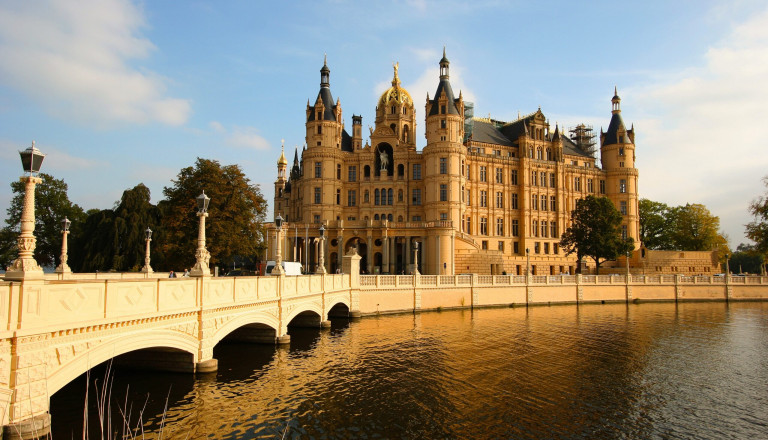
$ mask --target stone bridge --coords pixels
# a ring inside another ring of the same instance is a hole
[[[358,275],[360,257],[355,254],[343,257],[344,274],[326,275],[223,278],[214,277],[150,278],[143,274],[116,274],[118,279],[99,279],[93,274],[73,274],[53,280],[0,281],[0,409],[5,438],[34,438],[47,434],[50,424],[49,399],[52,394],[94,366],[121,355],[121,361],[153,369],[202,373],[216,371],[218,362],[213,357],[213,347],[225,337],[274,344],[289,343],[288,325],[330,327],[329,316],[358,316]]]

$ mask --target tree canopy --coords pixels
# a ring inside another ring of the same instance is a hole
[[[752,202],[749,207],[749,212],[754,216],[754,220],[746,225],[746,237],[755,242],[755,250],[764,256],[768,254],[768,190],[765,195],[761,196]],[[768,188],[768,175],[763,180],[764,185]]]
[[[580,270],[583,257],[589,257],[594,260],[598,270],[602,261],[615,259],[633,249],[634,243],[632,237],[622,238],[621,225],[623,217],[607,197],[596,197],[591,195],[576,201],[576,207],[571,214],[572,225],[563,233],[560,244],[568,255],[576,252]]]
[[[222,166],[218,161],[198,158],[194,166],[182,169],[173,182],[173,186],[164,188],[165,200],[159,204],[163,217],[163,226],[166,238],[161,246],[167,260],[177,265],[176,270],[193,265],[198,233],[198,223],[196,198],[204,191],[211,200],[208,209],[209,215],[206,220],[206,246],[211,255],[210,265],[229,265],[238,257],[246,257],[255,258],[262,244],[263,236],[262,224],[266,216],[267,204],[260,191],[258,185],[252,184],[237,165]]]
[[[658,250],[673,250],[704,251],[717,250],[724,254],[728,253],[727,237],[719,231],[720,225],[719,217],[715,216],[702,204],[687,204],[683,206],[671,207],[663,203],[641,198],[639,205],[640,238],[646,248]]]
[[[68,238],[68,246],[75,244],[80,240],[80,231],[79,226],[85,217],[83,209],[69,200],[67,195],[68,185],[62,180],[45,173],[40,173],[41,183],[36,185],[35,192],[35,229],[36,245],[34,257],[41,266],[54,267],[59,264],[62,245],[62,221],[66,216],[72,223],[71,231]],[[0,233],[0,264],[5,267],[18,257],[16,242],[18,238],[26,184],[18,179],[10,184],[14,195],[7,211],[6,226]]]

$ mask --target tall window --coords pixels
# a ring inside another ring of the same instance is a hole
[[[369,191],[367,190],[365,190],[364,195],[364,203],[369,203]]]
[[[555,173],[550,173],[549,177],[550,181],[550,187],[555,188],[556,186],[556,177]]]
[[[483,235],[488,235],[488,231],[487,218],[483,217],[480,220],[480,234]]]
[[[600,194],[605,194],[606,192],[605,180],[600,180],[599,184],[600,188]]]
[[[466,168],[466,176],[467,180],[471,180],[471,169],[470,165],[467,165]]]
[[[447,188],[447,184],[440,184],[440,190],[439,188],[440,194],[439,193],[440,199],[440,201],[444,201],[443,202],[448,200],[448,197],[447,192],[448,194]]]
[[[504,205],[504,196],[503,192],[496,192],[496,208],[503,209]]]
[[[348,193],[348,206],[352,207],[356,206],[356,190],[349,190]]]
[[[556,196],[550,196],[550,210],[552,211],[556,211],[557,209]]]
[[[574,187],[575,191],[581,191],[581,178],[579,177],[575,177],[574,180]]]
[[[535,157],[539,160],[543,160],[543,151],[541,147],[538,147],[537,150],[537,157]]]
[[[351,182],[355,182],[356,180],[356,166],[349,166],[348,169],[348,181]]]
[[[487,207],[487,191],[481,190],[480,193],[480,207]]]
[[[538,222],[537,220],[533,220],[532,223],[531,228],[534,236],[537,237],[539,236],[538,226]]]
[[[319,187],[315,187],[314,190],[314,203],[317,204],[321,204],[322,202],[321,188]]]
[[[622,239],[625,240],[626,240],[628,236],[627,231],[627,227],[626,225],[622,225]]]
[[[504,236],[504,219],[502,218],[497,218],[496,227],[496,235],[499,236]]]
[[[587,192],[592,193],[594,192],[593,181],[593,179],[587,179]]]
[[[421,164],[413,164],[413,179],[416,180],[422,180]]]
[[[341,191],[342,190],[338,189],[336,191],[336,205],[340,205],[341,197]]]
[[[545,187],[547,186],[547,174],[546,172],[542,172],[541,171],[540,176],[541,185]]]
[[[380,205],[380,191],[379,189],[375,189],[374,194],[374,205]]]
[[[466,204],[467,206],[471,206],[471,190],[467,189],[466,192]]]
[[[537,186],[538,184],[538,173],[535,171],[531,171],[531,185],[533,186]]]
[[[480,166],[480,181],[482,182],[486,182],[487,180],[487,167],[485,166]]]
[[[320,162],[315,162],[315,168],[314,166],[315,172],[315,178],[321,178],[322,176],[322,163]]]
[[[541,209],[544,211],[548,210],[547,209],[547,196],[545,195],[541,195]]]
[[[336,169],[336,178],[339,180],[341,180],[341,164],[337,164]]]
[[[627,187],[625,178],[620,180],[619,188],[619,192],[622,193],[626,193],[627,191]]]
[[[519,236],[519,225],[518,220],[512,220],[511,229],[511,235],[515,237]]]
[[[538,195],[534,194],[532,194],[531,197],[531,209],[536,210],[538,210]]]
[[[399,190],[398,193],[398,202],[403,202],[403,190]]]
[[[496,183],[501,184],[503,184],[503,169],[501,168],[496,168]]]
[[[389,205],[393,205],[394,197],[393,189],[391,188],[387,190],[387,204]]]
[[[472,222],[471,217],[467,217],[466,220],[467,228],[466,230],[468,234],[472,234]]]
[[[554,238],[558,238],[557,229],[557,224],[555,221],[551,221],[550,224],[550,237]]]
[[[439,161],[439,170],[440,174],[447,174],[447,158],[445,157],[441,157]]]
[[[620,210],[621,214],[626,216],[628,214],[628,210],[627,201],[620,201]]]
[[[515,185],[519,184],[518,183],[518,171],[516,170],[511,170],[510,177],[510,184]]]
[[[413,189],[412,194],[412,204],[415,205],[421,205],[422,199],[421,189],[417,188],[418,189]]]
[[[518,209],[518,194],[516,193],[512,193],[511,196],[511,209]]]
[[[541,221],[541,236],[543,237],[547,237],[548,231],[548,227],[547,221]]]

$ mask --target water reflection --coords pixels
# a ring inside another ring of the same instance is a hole
[[[286,432],[285,438],[762,438],[768,437],[768,388],[768,303],[667,303],[663,304],[565,306],[448,311],[422,314],[372,317],[350,323],[334,321],[331,330],[291,329],[290,348],[225,342],[216,347],[219,373],[194,379],[186,375],[119,376],[120,381],[136,381],[132,386],[163,389],[158,383],[173,383],[173,394],[163,438],[276,438]],[[54,398],[52,411],[56,431],[78,413],[66,414]],[[146,429],[156,428],[162,409],[145,413]]]

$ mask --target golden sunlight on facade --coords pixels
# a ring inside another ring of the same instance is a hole
[[[330,89],[330,70],[325,62],[322,68],[320,90],[314,103],[308,101],[306,109],[306,147],[295,153],[291,167],[283,151],[277,163],[278,178],[275,182],[274,215],[284,217],[280,246],[285,260],[300,261],[307,272],[316,272],[321,248],[327,272],[334,273],[341,267],[341,258],[352,247],[357,247],[364,273],[407,274],[417,269],[422,274],[449,275],[462,273],[523,275],[529,266],[533,275],[576,273],[576,255],[566,256],[558,244],[577,200],[591,194],[608,197],[623,215],[622,235],[633,238],[639,249],[638,171],[635,167],[635,128],[627,129],[622,119],[619,94],[614,93],[608,130],[600,133],[600,164],[596,161],[592,128],[582,124],[570,130],[570,137],[557,124],[553,131],[541,109],[510,122],[473,117],[473,104],[454,94],[449,79],[449,61],[443,52],[436,92],[425,100],[426,145],[421,152],[416,149],[416,107],[410,94],[401,86],[396,63],[391,87],[382,94],[376,105],[375,127],[370,130],[369,142],[363,140],[362,117],[353,115],[351,136],[344,127],[340,100],[334,101]],[[268,259],[276,259],[275,228],[270,228]],[[636,252],[631,261],[635,269],[650,264],[642,261],[646,253]],[[325,229],[326,246],[318,246],[321,223]],[[624,259],[616,264],[624,268]]]

